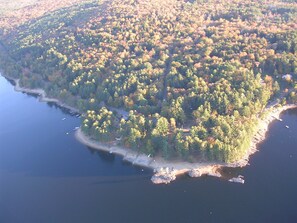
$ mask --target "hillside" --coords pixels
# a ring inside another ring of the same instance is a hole
[[[75,4],[75,3],[82,2],[82,0],[12,0],[14,1],[8,0],[0,0],[0,27],[2,27],[2,32],[6,33],[9,30],[23,23],[40,17],[47,13],[64,7],[68,7]]]
[[[85,114],[82,123],[83,131],[99,141],[110,141],[120,137],[120,143],[137,151],[153,155],[161,155],[168,159],[178,158],[193,162],[199,160],[211,160],[227,162],[233,162],[241,158],[249,147],[257,122],[268,102],[289,89],[291,93],[287,97],[287,101],[297,101],[296,91],[297,69],[297,2],[287,0],[246,1],[232,0],[227,1],[205,0],[188,1],[172,0],[132,0],[76,1],[61,1],[56,7],[49,8],[39,5],[34,6],[37,13],[32,13],[23,19],[16,20],[8,16],[1,20],[2,34],[1,38],[2,48],[1,66],[7,75],[20,79],[22,85],[31,88],[43,88],[50,95],[78,108]]]

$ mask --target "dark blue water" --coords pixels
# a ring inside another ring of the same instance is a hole
[[[245,185],[230,183],[222,179],[207,177],[193,179],[185,176],[168,185],[153,185],[150,180],[151,171],[142,169],[123,162],[121,158],[112,154],[95,151],[79,143],[74,137],[74,127],[79,126],[80,120],[76,116],[54,105],[40,102],[34,97],[14,91],[12,85],[0,76],[0,223],[54,223],[143,222],[224,222],[228,223],[237,222],[297,223],[297,110],[286,111],[282,116],[284,122],[277,121],[272,124],[266,141],[261,144],[260,151],[254,155],[251,161],[251,165],[243,169],[224,169],[225,174],[233,176],[240,174],[245,176],[246,181]],[[284,126],[289,125],[289,130]]]

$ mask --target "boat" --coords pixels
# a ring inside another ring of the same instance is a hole
[[[244,181],[243,176],[239,175],[238,177],[235,177],[228,180],[230,182],[239,183],[244,184],[245,183],[245,179]]]
[[[289,126],[287,125],[284,127],[289,128]]]
[[[121,141],[122,139],[122,135],[121,137],[118,137],[114,138],[118,141]]]

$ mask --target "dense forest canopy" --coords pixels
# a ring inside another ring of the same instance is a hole
[[[17,25],[10,25],[11,16],[1,20],[2,67],[8,75],[19,79],[23,86],[34,88],[44,88],[49,95],[60,99],[71,105],[78,107],[84,114],[82,122],[83,131],[99,141],[110,141],[119,138],[121,143],[130,148],[150,155],[161,155],[166,158],[179,158],[194,162],[201,159],[228,162],[234,162],[244,155],[250,144],[259,117],[269,101],[288,91],[287,101],[297,102],[297,5],[296,1],[282,0],[267,0],[251,1],[227,0],[223,1],[213,0],[108,0],[100,1],[70,1],[61,8],[50,13],[32,14]]]

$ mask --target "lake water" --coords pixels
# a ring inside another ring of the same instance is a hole
[[[276,223],[297,222],[297,110],[290,110],[283,113],[283,122],[276,121],[272,123],[267,139],[260,146],[260,151],[253,156],[250,166],[242,169],[225,169],[224,173],[231,176],[244,175],[246,183],[242,184],[231,183],[223,179],[210,177],[194,178],[183,176],[169,185],[153,185],[150,180],[152,172],[123,162],[121,157],[112,154],[95,151],[81,144],[75,139],[73,129],[80,124],[79,118],[54,105],[41,102],[35,97],[14,91],[12,86],[7,80],[0,76],[0,223],[70,223],[145,222],[200,222],[231,223],[235,222],[250,223]],[[285,124],[291,127],[285,129]]]

